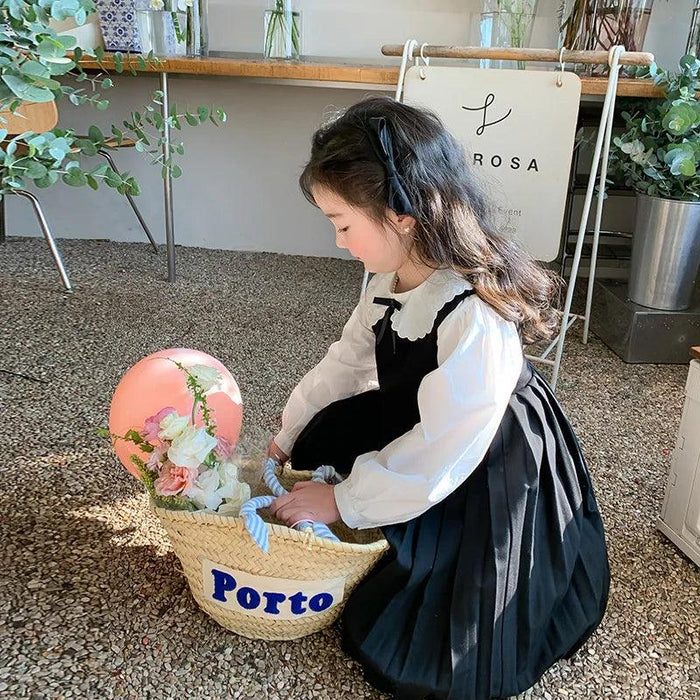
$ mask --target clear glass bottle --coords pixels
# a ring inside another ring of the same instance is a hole
[[[209,51],[208,18],[208,0],[193,0],[192,4],[187,6],[187,11],[186,54],[189,56],[206,56]]]
[[[534,19],[536,14],[538,0],[483,0],[482,10],[479,27],[480,35],[480,47],[507,47],[524,48],[530,45]],[[482,68],[509,68],[516,67],[522,69],[526,67],[526,61],[513,61],[481,59],[480,64]]]
[[[208,54],[208,0],[163,0],[162,8],[156,10],[151,0],[136,0],[136,18],[142,54],[147,54],[152,50],[156,56],[199,56]]]
[[[302,31],[301,12],[293,9],[291,0],[272,0],[270,9],[266,10],[264,16],[264,34],[263,53],[266,58],[276,59],[297,60],[302,56]]]
[[[152,51],[154,55],[162,57],[171,56],[184,56],[186,52],[186,16],[184,12],[138,8],[136,8],[136,19],[141,53],[147,54]]]

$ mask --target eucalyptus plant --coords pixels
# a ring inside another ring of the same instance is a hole
[[[171,104],[166,120],[161,113],[163,92],[156,89],[142,111],[133,111],[119,126],[112,124],[108,136],[96,125],[90,126],[86,136],[80,137],[72,128],[55,128],[42,133],[27,131],[8,138],[6,113],[22,114],[22,105],[29,102],[60,102],[66,98],[75,106],[89,105],[99,111],[106,110],[110,102],[98,91],[113,88],[103,49],[98,47],[93,52],[81,49],[73,36],[58,34],[50,25],[50,19],[58,21],[71,19],[81,26],[95,10],[94,0],[0,0],[0,194],[23,188],[30,182],[41,188],[50,187],[60,179],[70,186],[88,186],[96,190],[101,180],[122,194],[139,195],[139,183],[127,172],[119,174],[106,164],[91,168],[84,167],[81,156],[95,156],[99,150],[116,148],[127,138],[135,140],[135,150],[151,156],[153,165],[160,164],[162,176],[180,177],[182,170],[173,160],[174,154],[184,154],[183,142],[170,142],[167,156],[162,153],[166,126],[181,130],[183,122],[195,127],[209,120],[217,126],[226,121],[226,113],[220,108],[199,106],[192,112],[179,113],[177,105]],[[118,74],[126,70],[136,76],[135,64],[141,71],[163,63],[150,52],[147,56],[117,52],[113,55],[114,69]],[[87,73],[79,63],[84,58],[93,59],[104,72]],[[84,83],[87,87],[76,87],[68,82]]]
[[[692,55],[687,55],[680,59],[679,71],[674,73],[660,69],[655,63],[648,67],[632,68],[633,76],[640,78],[652,78],[655,85],[664,89],[664,98],[636,102],[634,109],[622,112],[626,131],[614,138],[611,147],[610,170],[615,179],[621,179],[639,193],[665,198],[700,202],[700,102],[697,96],[700,89],[700,59]]]

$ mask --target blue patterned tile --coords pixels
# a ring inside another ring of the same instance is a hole
[[[123,51],[140,52],[141,48],[136,21],[135,9],[137,4],[137,0],[95,0],[105,47],[108,51]]]

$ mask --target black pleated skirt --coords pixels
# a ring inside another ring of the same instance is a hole
[[[575,653],[601,622],[608,598],[609,572],[604,532],[586,464],[572,429],[545,379],[530,367],[527,378],[519,383],[485,459],[457,490],[411,522],[382,527],[391,549],[349,598],[342,617],[343,648],[360,662],[374,686],[401,699],[483,700],[513,696],[531,687],[552,664]],[[371,434],[373,392],[334,403],[318,414],[296,442],[291,461],[299,468],[311,468],[315,463],[333,463],[332,449],[338,451],[336,463],[342,467],[370,447],[360,444],[359,451],[343,441],[343,435],[358,435],[364,421]]]

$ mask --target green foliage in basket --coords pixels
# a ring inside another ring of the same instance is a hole
[[[181,496],[164,496],[157,493],[155,483],[159,473],[149,470],[144,460],[136,455],[131,455],[130,459],[139,471],[139,479],[145,486],[151,498],[156,506],[173,510],[180,510],[193,511],[197,509],[194,503]],[[107,428],[98,428],[96,432],[99,436],[111,439],[121,439],[128,440],[138,445],[141,450],[146,453],[153,453],[154,447],[148,441],[144,439],[138,431],[131,429],[123,436],[112,435]]]
[[[193,127],[210,120],[216,127],[227,120],[223,109],[204,106],[180,114],[176,104],[170,106],[167,121],[160,114],[163,92],[153,91],[151,102],[145,105],[143,111],[133,111],[119,126],[111,125],[108,136],[96,125],[89,126],[87,138],[79,138],[73,128],[58,128],[42,133],[26,131],[9,139],[4,116],[0,119],[0,194],[23,188],[31,180],[37,187],[48,188],[59,180],[76,187],[87,185],[96,190],[101,180],[122,194],[139,195],[139,183],[128,173],[118,174],[107,164],[87,169],[81,165],[81,156],[94,156],[102,149],[114,149],[127,137],[136,141],[136,151],[151,155],[151,164],[160,164],[162,177],[181,175],[181,168],[172,162],[174,154],[183,155],[183,143],[169,143],[167,157],[162,153],[166,124],[180,131],[183,121]],[[93,59],[106,71],[103,48],[97,48],[91,53],[76,46],[76,39],[68,35],[58,35],[49,22],[71,19],[79,25],[85,24],[88,14],[95,12],[94,0],[1,0],[0,5],[0,112],[21,114],[23,103],[59,101],[66,97],[76,107],[87,104],[100,111],[106,110],[110,104],[98,91],[113,87],[113,81],[103,72],[92,76],[83,70],[79,60],[85,57]],[[161,61],[151,54],[134,56],[117,52],[114,56],[114,71],[121,73],[126,69],[136,76],[135,64],[141,70],[160,65]],[[75,87],[68,82],[85,83],[90,88]],[[107,143],[112,139],[117,146]]]
[[[628,102],[628,110],[622,113],[626,131],[614,138],[611,147],[610,172],[613,179],[623,181],[639,193],[665,198],[689,201],[700,200],[700,106],[697,94],[700,89],[700,59],[689,54],[680,60],[678,73],[661,70],[656,64],[632,69],[635,78],[653,78],[654,84],[664,89],[664,98],[658,99]]]

